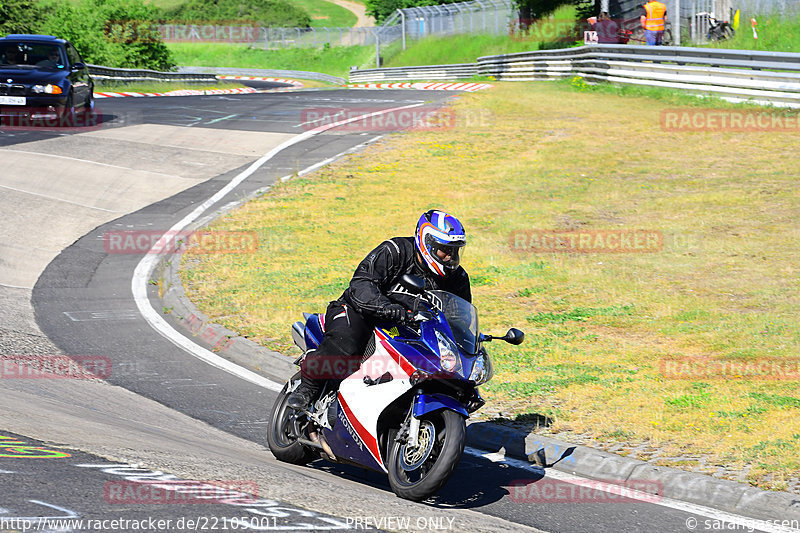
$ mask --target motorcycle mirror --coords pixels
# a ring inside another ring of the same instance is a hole
[[[425,280],[421,277],[410,274],[406,274],[401,277],[400,283],[404,288],[413,294],[420,294],[424,292],[426,285]]]
[[[518,329],[514,328],[510,328],[505,336],[500,339],[513,345],[517,345],[521,344],[524,340],[524,332]]]

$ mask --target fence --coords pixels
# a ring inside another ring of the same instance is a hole
[[[158,24],[155,28],[165,42],[197,42],[240,43],[272,49],[295,48],[312,48],[345,45],[376,45],[386,44],[402,39],[404,49],[407,39],[418,39],[431,35],[448,35],[470,33],[504,34],[516,17],[516,8],[513,0],[474,0],[466,2],[441,5],[400,9],[396,11],[379,27],[364,27],[298,28],[262,27],[257,25],[238,22],[229,23],[207,22]]]
[[[732,6],[734,10],[739,9],[743,19],[747,20],[751,17],[757,15],[768,15],[772,14],[789,15],[797,13],[800,8],[800,3],[796,0],[732,0]]]
[[[407,39],[419,39],[432,35],[474,34],[478,33],[499,35],[507,33],[510,25],[516,18],[517,12],[514,3],[510,0],[473,0],[473,1],[441,5],[398,9],[386,20],[380,30],[381,40],[385,42],[402,39],[404,49]]]

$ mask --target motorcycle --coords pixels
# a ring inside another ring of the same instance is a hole
[[[305,464],[319,458],[338,463],[348,463],[387,474],[391,488],[398,497],[415,501],[424,500],[442,488],[454,472],[463,452],[466,436],[466,419],[485,403],[476,389],[491,379],[493,373],[491,361],[483,345],[497,339],[517,346],[524,341],[524,332],[512,327],[503,338],[479,333],[477,312],[473,304],[446,291],[426,290],[423,279],[405,274],[400,284],[416,298],[418,311],[399,324],[379,323],[374,329],[364,354],[342,380],[328,380],[313,405],[301,411],[286,406],[289,394],[301,383],[299,371],[285,384],[272,409],[268,431],[268,445],[277,459],[294,464]],[[294,363],[299,365],[310,351],[319,346],[325,330],[324,315],[304,313],[305,322],[294,323],[292,334],[294,342],[305,353]],[[314,358],[307,361],[330,369],[316,368],[323,374],[342,361],[331,362]]]

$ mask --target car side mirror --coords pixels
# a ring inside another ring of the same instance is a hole
[[[86,66],[84,63],[78,62],[79,63],[74,63],[71,68],[73,71],[82,70],[86,68]]]
[[[414,294],[421,294],[425,291],[426,284],[425,280],[421,277],[410,274],[404,274],[400,280],[400,285],[411,293]]]

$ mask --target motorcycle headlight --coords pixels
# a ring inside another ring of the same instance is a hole
[[[476,358],[469,379],[470,380],[475,382],[476,386],[481,385],[489,381],[493,376],[493,370],[490,357],[485,352],[481,351]]]
[[[448,372],[455,372],[461,369],[460,358],[458,354],[458,349],[452,341],[437,330],[436,334],[440,356],[440,362],[442,369]]]

